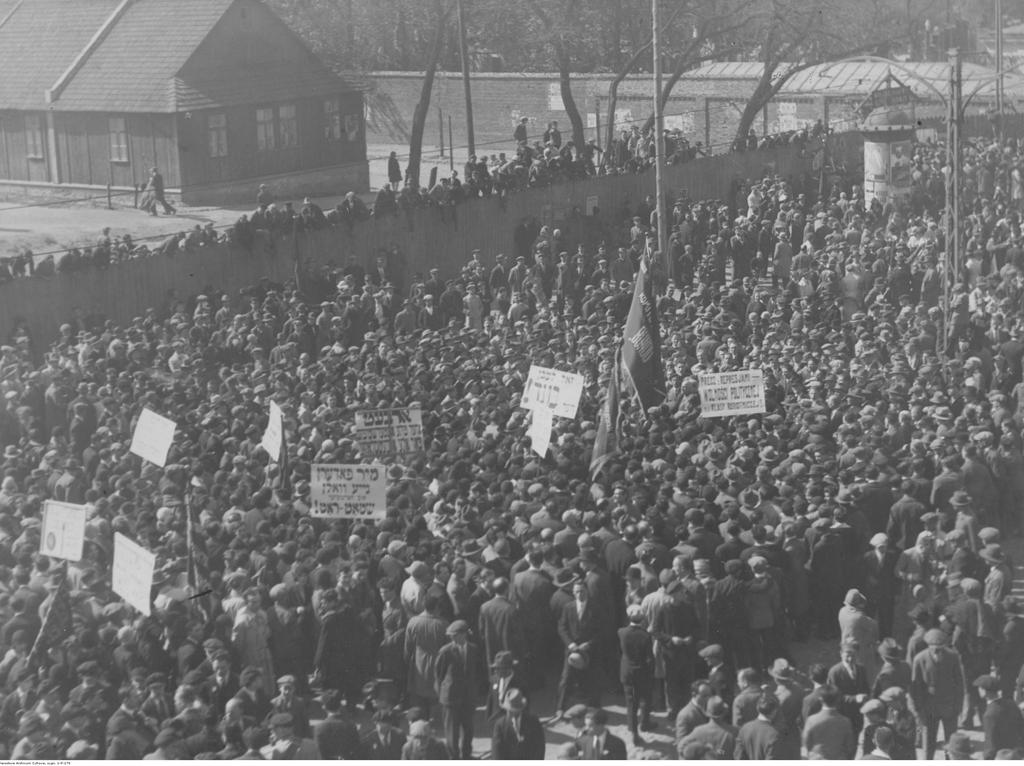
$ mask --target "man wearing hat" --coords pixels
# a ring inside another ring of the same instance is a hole
[[[343,710],[341,695],[335,690],[326,690],[319,699],[326,715],[325,719],[317,723],[313,733],[313,738],[324,760],[354,760],[361,757],[360,737],[358,729]]]
[[[57,759],[58,754],[52,737],[46,723],[39,714],[31,712],[22,716],[17,735],[18,739],[11,752],[11,760],[27,760],[40,761]]]
[[[586,583],[578,580],[573,586],[573,601],[564,606],[558,624],[558,632],[564,647],[564,658],[561,676],[559,682],[555,719],[560,718],[564,710],[567,697],[571,690],[578,689],[581,697],[589,704],[596,706],[600,698],[600,681],[597,677],[591,659],[602,629],[601,621],[603,617],[592,604]]]
[[[957,719],[964,705],[965,685],[963,668],[959,654],[948,646],[948,637],[942,629],[932,628],[925,633],[926,648],[916,655],[911,664],[911,685],[909,690],[912,707],[924,736],[925,760],[931,760],[935,753],[938,728],[941,723],[947,743],[957,730]]]
[[[492,721],[502,714],[505,699],[511,690],[517,686],[515,671],[517,663],[510,651],[499,651],[491,665],[490,684],[486,708],[487,721]]]
[[[543,729],[538,719],[526,710],[527,706],[527,699],[519,689],[512,689],[506,697],[504,705],[505,714],[496,721],[492,729],[491,746],[491,759],[496,761],[543,760],[545,756],[545,739]]]
[[[875,676],[876,666],[876,650],[879,640],[879,624],[866,613],[867,599],[858,589],[850,589],[844,599],[844,604],[839,611],[840,644],[849,642],[858,644],[857,663],[864,668],[869,678]]]
[[[439,615],[438,595],[431,593],[425,597],[423,612],[410,619],[405,631],[405,657],[408,670],[407,691],[411,703],[426,710],[430,710],[437,702],[437,688],[435,671],[437,654],[448,641],[446,622]]]
[[[438,700],[442,707],[446,742],[453,759],[471,759],[472,753],[473,725],[478,685],[477,668],[480,661],[479,650],[476,645],[468,640],[469,626],[464,620],[456,620],[447,627],[446,634],[450,640],[438,652],[435,667],[435,682],[437,686]]]
[[[711,685],[715,695],[722,699],[730,709],[734,698],[733,690],[735,675],[734,671],[725,664],[725,650],[720,644],[710,644],[699,651],[698,655],[707,667],[707,681]]]
[[[675,745],[681,759],[684,752],[693,744],[702,745],[714,760],[731,760],[735,752],[738,729],[729,723],[730,707],[724,700],[717,696],[713,696],[706,703],[707,722],[699,725]]]
[[[106,747],[105,760],[140,760],[152,744],[155,734],[140,711],[141,693],[132,687],[124,687],[121,706],[111,715],[106,725]]]
[[[1000,607],[1005,597],[1011,594],[1013,577],[1012,570],[1007,564],[1005,555],[999,543],[992,543],[984,546],[980,553],[981,560],[989,567],[984,582],[984,602],[995,609]]]
[[[279,713],[288,713],[292,716],[294,733],[299,737],[307,737],[311,734],[309,709],[306,700],[297,695],[297,678],[292,675],[285,675],[277,678],[278,695],[271,700],[271,709],[270,716]]]
[[[835,686],[828,684],[821,691],[821,710],[808,717],[804,725],[803,734],[803,745],[809,753],[815,753],[818,758],[829,760],[851,760],[855,757],[857,748],[857,736],[850,720],[839,710],[844,696]],[[859,708],[864,699],[857,703],[858,718],[860,716]]]
[[[859,661],[860,647],[857,641],[848,637],[840,644],[840,661],[830,668],[827,681],[840,692],[839,712],[849,719],[854,729],[855,735],[859,735],[863,723],[859,708],[867,698],[870,688],[867,671]]]
[[[313,740],[302,738],[296,735],[293,716],[285,711],[271,715],[268,722],[271,730],[272,743],[265,750],[264,758],[276,760],[321,760],[321,754],[316,744]]]
[[[870,540],[871,550],[862,555],[861,562],[861,590],[867,601],[866,612],[877,620],[879,636],[890,636],[892,632],[896,594],[898,589],[898,583],[895,572],[898,553],[890,548],[888,536],[884,533],[877,533]]]
[[[635,746],[642,746],[644,742],[638,733],[642,723],[642,728],[646,731],[652,728],[650,717],[651,711],[654,680],[654,663],[653,640],[646,628],[644,611],[639,604],[631,604],[627,609],[628,625],[617,630],[621,654],[620,658],[619,679],[625,693],[628,726]]]
[[[1006,748],[1013,749],[1024,748],[1024,716],[1011,699],[1004,698],[999,679],[994,676],[986,674],[975,679],[972,685],[982,693],[985,704],[984,712],[982,716],[982,727],[985,738],[983,756],[984,760],[993,760],[998,750]]]

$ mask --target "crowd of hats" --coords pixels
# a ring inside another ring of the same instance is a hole
[[[615,301],[591,300],[583,313],[580,294],[533,305],[521,324],[474,331],[451,326],[396,339],[386,320],[365,315],[366,334],[352,338],[349,320],[358,286],[342,280],[335,298],[310,307],[291,285],[262,284],[247,292],[244,304],[220,295],[198,296],[120,327],[70,328],[39,362],[29,344],[4,345],[0,359],[5,410],[1,423],[0,550],[11,588],[45,595],[69,572],[75,605],[73,630],[54,652],[99,662],[106,682],[122,681],[108,661],[122,630],[145,636],[180,635],[192,619],[186,584],[190,553],[202,552],[203,586],[222,598],[232,588],[256,585],[264,601],[291,598],[309,604],[305,584],[324,563],[340,558],[362,573],[374,572],[383,553],[404,549],[423,568],[479,553],[496,568],[508,568],[534,541],[550,549],[553,533],[567,524],[587,533],[628,520],[643,525],[642,539],[673,545],[686,540],[689,528],[736,522],[748,546],[830,528],[856,505],[866,482],[897,480],[946,461],[955,469],[965,446],[1024,475],[1019,426],[1010,403],[1021,367],[992,361],[1024,336],[1017,306],[1022,280],[1011,267],[954,292],[972,306],[943,360],[934,352],[942,316],[914,284],[938,246],[926,233],[935,209],[909,220],[834,199],[814,206],[773,177],[761,185],[763,202],[753,221],[732,219],[726,205],[693,205],[696,224],[710,239],[760,231],[760,221],[820,244],[807,247],[813,289],[770,290],[749,279],[726,284],[666,284],[658,302],[667,390],[666,402],[643,413],[626,397],[618,450],[595,481],[588,473],[598,414],[622,330]],[[388,518],[378,523],[316,520],[309,516],[310,464],[360,462],[353,414],[361,408],[414,407],[423,409],[424,452],[408,465],[389,467]],[[587,380],[577,420],[556,419],[550,452],[544,458],[529,452],[528,415],[517,406],[531,363],[578,372]],[[766,378],[767,413],[734,419],[701,419],[697,372],[759,366]],[[154,615],[143,619],[108,590],[113,533],[123,533],[158,554]],[[38,556],[42,501],[56,496],[89,506],[84,559],[69,566]],[[128,453],[133,421],[144,405],[176,421],[178,429],[165,469],[144,463]],[[258,446],[272,398],[285,412],[286,460],[275,465]],[[843,273],[863,273],[865,288],[856,309],[846,320],[836,306]],[[991,520],[1006,531],[1024,500],[1010,480],[1006,517]],[[201,626],[205,636],[230,641],[230,628],[216,614]],[[58,682],[71,688],[88,669],[74,662]],[[563,587],[577,576],[558,559],[553,577]],[[612,297],[609,284],[588,285],[594,295]],[[906,243],[920,238],[920,266]],[[44,656],[41,679],[60,663]],[[755,574],[767,564],[756,556],[748,562]],[[878,274],[888,289],[868,291]],[[198,520],[190,531],[186,505]]]

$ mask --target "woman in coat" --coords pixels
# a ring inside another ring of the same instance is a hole
[[[314,661],[316,677],[325,689],[334,689],[344,697],[350,705],[360,703],[368,655],[368,635],[352,607],[340,597],[336,590],[324,591],[321,603],[321,629]]]

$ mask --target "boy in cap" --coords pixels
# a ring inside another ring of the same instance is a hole
[[[288,713],[292,715],[294,732],[299,737],[308,737],[310,733],[309,713],[307,702],[296,694],[297,682],[295,676],[285,675],[277,679],[278,695],[271,700],[271,715],[278,713]]]
[[[632,604],[627,609],[627,617],[630,624],[618,630],[618,636],[621,653],[619,673],[619,678],[625,693],[627,713],[627,721],[635,746],[641,746],[645,743],[639,734],[642,719],[642,728],[646,731],[653,728],[650,718],[654,681],[654,661],[653,640],[645,625],[645,617],[642,607],[638,604]]]

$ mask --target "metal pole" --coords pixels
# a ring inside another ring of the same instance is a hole
[[[661,251],[666,275],[670,278],[674,278],[669,255],[663,172],[665,158],[664,119],[661,102],[662,84],[662,69],[660,51],[659,26],[659,0],[652,0],[652,39],[654,84],[655,146],[655,166],[657,230],[658,247]]]
[[[475,146],[473,112],[471,90],[470,65],[467,47],[466,31],[463,6],[463,0],[457,0],[457,13],[460,57],[462,68],[462,75],[465,99],[468,153],[470,157],[475,155]]]
[[[1002,142],[1003,134],[1004,100],[1003,47],[1003,21],[1002,0],[994,0],[995,6],[995,28],[996,34],[995,49],[997,77],[996,90],[997,134],[998,139]]]
[[[445,155],[444,128],[444,122],[441,108],[439,105],[437,109],[439,124],[439,134],[440,156],[442,159]]]
[[[952,281],[959,273],[959,196],[960,133],[959,129],[961,106],[960,79],[961,71],[959,49],[950,49],[949,54],[949,97],[947,107],[947,167],[948,171],[946,190],[946,239],[942,277],[943,330],[938,340],[940,356],[944,365],[948,362],[948,346],[951,321],[951,293]]]
[[[454,170],[454,150],[453,137],[452,118],[449,114],[448,119],[449,152],[450,170]]]

